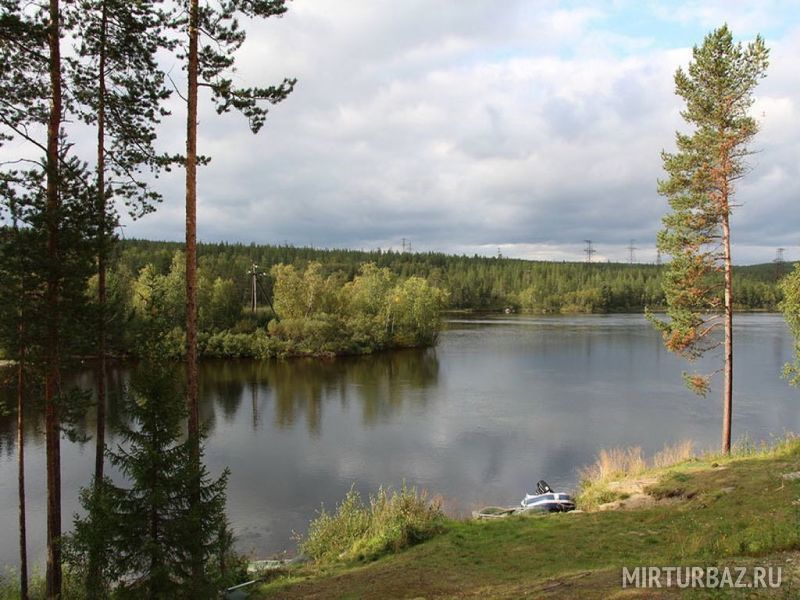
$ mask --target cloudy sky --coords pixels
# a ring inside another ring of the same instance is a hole
[[[635,240],[637,261],[655,260],[654,238],[667,203],[654,192],[661,173],[660,150],[672,148],[681,105],[673,93],[672,75],[708,31],[727,21],[737,38],[746,41],[761,32],[772,52],[769,73],[758,89],[754,113],[762,124],[750,175],[739,185],[734,220],[734,258],[739,264],[773,260],[778,246],[786,248],[786,259],[800,259],[800,68],[800,12],[795,2],[648,2],[633,0],[582,3],[523,0],[294,0],[284,18],[245,23],[250,36],[239,54],[237,81],[244,85],[278,83],[285,75],[299,79],[293,95],[272,110],[261,134],[253,136],[239,115],[217,116],[207,101],[201,111],[199,149],[214,160],[201,170],[198,235],[202,240],[300,244],[321,247],[400,248],[404,237],[417,250],[474,253],[540,259],[582,259],[585,239],[591,239],[600,259],[627,260],[629,240]],[[166,201],[156,214],[124,226],[123,236],[181,240],[183,223],[182,175],[176,172],[158,180]],[[164,149],[181,151],[181,108],[176,105],[174,118],[163,126]]]

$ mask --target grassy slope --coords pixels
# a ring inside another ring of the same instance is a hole
[[[796,441],[776,453],[742,458],[687,462],[659,472],[660,482],[651,489],[653,495],[675,500],[645,510],[564,514],[483,522],[451,522],[445,534],[399,554],[385,557],[372,563],[343,565],[320,570],[308,566],[260,588],[253,598],[498,598],[541,597],[566,598],[655,597],[654,590],[621,590],[621,566],[654,565],[690,565],[717,566],[782,564],[785,582],[776,597],[800,598],[800,506],[792,503],[800,498],[800,481],[783,481],[780,474],[800,470],[800,444]],[[682,593],[694,597],[752,597],[735,593],[692,591]],[[680,590],[672,590],[667,596],[680,596]]]

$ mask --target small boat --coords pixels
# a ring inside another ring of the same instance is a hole
[[[525,510],[536,510],[544,512],[567,512],[576,509],[575,503],[571,496],[565,493],[554,492],[544,480],[540,480],[537,484],[537,493],[533,494],[527,494],[521,502],[521,507]]]
[[[514,514],[520,510],[512,506],[508,508],[504,507],[488,506],[472,512],[473,519],[484,520],[498,519],[505,518]]]

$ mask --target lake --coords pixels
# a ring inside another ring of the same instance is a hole
[[[201,416],[208,429],[205,462],[214,475],[229,465],[228,513],[241,549],[262,558],[285,549],[293,551],[292,531],[303,532],[322,502],[332,508],[353,485],[366,494],[385,484],[399,486],[404,481],[444,496],[448,510],[462,512],[482,504],[515,504],[543,478],[555,488],[575,488],[578,468],[592,461],[599,448],[640,444],[649,455],[668,443],[690,438],[702,448],[718,447],[721,424],[721,400],[716,386],[705,400],[686,390],[680,377],[687,364],[664,350],[658,333],[639,315],[543,316],[509,316],[450,319],[436,348],[331,360],[251,361],[210,361],[201,365]],[[781,316],[769,314],[736,315],[734,437],[767,441],[788,431],[800,431],[800,392],[778,377],[783,364],[791,358],[793,343]],[[0,417],[0,532],[0,565],[17,565],[17,495],[14,419]],[[32,423],[26,444],[29,559],[44,565],[44,439]],[[62,442],[64,528],[78,509],[77,490],[90,482],[94,457],[94,444]],[[129,373],[124,367],[111,371],[111,389],[122,390]],[[109,408],[109,443],[114,443],[113,425],[123,418],[112,397]],[[91,373],[77,375],[87,386],[92,384]],[[89,432],[94,425],[90,414],[84,424]]]

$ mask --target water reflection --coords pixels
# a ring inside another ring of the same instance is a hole
[[[218,418],[232,424],[246,401],[251,415],[251,428],[257,431],[261,426],[265,407],[272,403],[272,422],[279,429],[290,429],[302,422],[309,433],[318,437],[322,430],[324,404],[334,402],[344,407],[355,401],[360,405],[362,424],[368,426],[384,421],[403,409],[404,403],[409,402],[425,406],[430,395],[422,393],[409,396],[408,390],[423,390],[438,385],[439,364],[435,349],[385,353],[368,357],[351,357],[324,360],[300,359],[289,361],[205,361],[200,366],[200,417],[209,437],[214,437]],[[111,440],[121,424],[129,425],[122,400],[136,365],[120,365],[109,369],[107,420]],[[0,390],[7,410],[0,414],[0,452],[10,458],[15,452],[15,419],[11,412],[13,404],[13,390],[7,386]],[[43,442],[42,415],[40,410],[30,411],[25,434],[32,443]],[[88,442],[96,428],[95,410],[91,409],[74,427],[79,436]],[[95,373],[90,369],[73,375],[68,383],[81,389],[95,389]],[[182,380],[184,371],[176,364],[175,377]]]
[[[200,391],[203,419],[210,432],[214,430],[216,419],[215,406],[219,407],[223,418],[232,421],[244,402],[248,402],[253,430],[260,428],[265,405],[273,403],[273,424],[280,429],[292,428],[301,420],[310,434],[318,436],[322,431],[324,405],[333,401],[345,407],[354,401],[360,404],[363,425],[371,426],[402,410],[404,402],[409,399],[408,390],[423,390],[438,384],[439,364],[435,349],[387,353],[366,357],[352,357],[328,360],[300,359],[289,361],[209,361],[201,366]],[[429,398],[425,393],[413,395],[413,401],[424,404]]]
[[[364,494],[382,485],[400,485],[404,480],[448,497],[448,505],[468,510],[476,504],[512,504],[541,477],[556,486],[574,487],[577,468],[591,461],[600,447],[642,445],[648,454],[683,438],[695,439],[700,447],[717,447],[719,432],[718,390],[713,389],[705,400],[687,392],[680,378],[687,365],[664,350],[660,336],[640,315],[572,317],[508,317],[462,320],[449,324],[436,350],[398,352],[333,360],[251,361],[208,361],[201,365],[201,417],[207,429],[206,463],[214,476],[229,466],[232,470],[228,491],[229,515],[239,537],[240,549],[263,556],[292,547],[291,531],[303,531],[321,503],[331,507],[354,485]],[[762,439],[800,428],[797,392],[778,377],[782,364],[791,359],[793,343],[780,315],[736,315],[734,435]],[[31,558],[38,563],[43,553],[44,465],[40,418],[34,414],[28,423],[28,467]],[[13,532],[16,525],[14,416],[0,417],[0,529]],[[91,480],[94,443],[62,444],[64,524],[77,509],[77,490]],[[108,443],[116,443],[114,432],[127,418],[118,401],[136,365],[111,369]],[[17,563],[14,535],[0,540],[0,565]],[[91,410],[78,427],[90,436],[96,424]],[[75,381],[92,388],[94,375],[89,370],[76,374]],[[712,370],[716,365],[702,361],[696,368]],[[175,378],[183,378],[182,368],[176,365]]]

